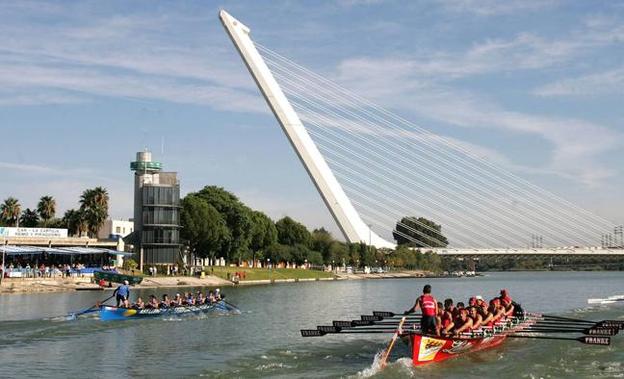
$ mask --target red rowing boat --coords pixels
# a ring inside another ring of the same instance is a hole
[[[494,347],[503,343],[509,333],[517,332],[536,322],[531,319],[526,319],[521,321],[514,319],[518,321],[510,321],[496,328],[496,331],[489,331],[467,334],[460,337],[448,337],[426,336],[416,333],[409,333],[409,337],[412,349],[412,359],[415,366],[442,361],[459,356],[464,353],[477,351]]]

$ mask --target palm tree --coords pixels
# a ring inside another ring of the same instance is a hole
[[[82,236],[83,233],[87,231],[87,222],[85,214],[86,213],[81,210],[68,209],[65,213],[61,221],[66,226],[68,230],[71,235]]]
[[[8,197],[10,198],[5,199],[4,203],[0,205],[0,217],[4,220],[10,225],[19,226],[19,218],[21,211],[21,206],[16,198],[12,197]]]
[[[108,208],[109,196],[105,188],[99,187],[95,187],[97,188],[85,190],[81,196],[80,203],[81,204],[80,209],[84,214],[87,222],[87,226],[89,234],[94,237],[104,223],[108,216]]]
[[[38,225],[39,221],[39,217],[36,211],[32,210],[28,207],[22,214],[20,218],[20,222],[23,227],[35,227]]]
[[[37,211],[43,222],[44,227],[47,227],[48,221],[53,218],[54,218],[56,210],[56,203],[55,199],[51,196],[43,196],[40,200],[37,207]]]

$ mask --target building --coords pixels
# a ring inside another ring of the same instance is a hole
[[[161,172],[161,163],[152,161],[151,152],[147,151],[137,153],[135,162],[131,162],[131,170],[135,172],[134,215],[134,232],[131,239],[139,260],[139,266],[141,271],[145,265],[172,265],[178,262],[180,255],[180,194],[179,183],[176,172]]]
[[[107,219],[101,229],[98,232],[98,239],[103,239],[118,240],[123,238],[131,234],[134,230],[134,221],[131,219],[127,221],[125,220],[117,220]]]

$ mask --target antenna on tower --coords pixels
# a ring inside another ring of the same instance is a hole
[[[164,151],[165,137],[163,136],[161,136],[161,156],[164,156]]]

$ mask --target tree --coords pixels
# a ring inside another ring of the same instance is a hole
[[[0,217],[9,225],[15,226],[19,226],[19,219],[21,212],[21,206],[19,202],[16,198],[12,197],[8,197],[0,206]]]
[[[190,193],[182,201],[182,207],[180,215],[182,228],[181,231],[181,236],[190,249],[191,252],[197,256],[203,258],[209,257],[214,258],[216,253],[222,250],[223,246],[228,244],[231,238],[231,234],[223,217],[216,209],[203,199]]]
[[[265,252],[265,258],[270,260],[275,263],[283,262],[287,262],[292,259],[291,248],[288,246],[276,243],[268,247]]]
[[[293,246],[297,244],[308,246],[310,242],[311,237],[310,233],[304,225],[295,221],[295,220],[287,216],[276,222],[275,226],[276,226],[278,234],[278,240],[280,244]]]
[[[70,234],[73,235],[82,236],[88,229],[88,225],[85,213],[81,210],[68,209],[65,213],[62,219],[62,223],[66,226]]]
[[[312,249],[321,253],[323,258],[323,261],[327,264],[331,263],[332,258],[330,253],[330,249],[333,243],[335,242],[330,232],[329,232],[323,228],[313,230],[311,237],[311,241],[310,245]]]
[[[255,261],[257,256],[261,259],[264,251],[270,246],[273,245],[277,242],[277,230],[274,223],[268,216],[261,212],[257,211],[251,211],[251,218],[252,226],[251,233],[251,237],[249,246],[252,251],[252,261]]]
[[[37,206],[37,211],[40,217],[43,221],[43,226],[46,227],[48,226],[48,221],[53,218],[54,218],[56,210],[56,203],[55,199],[51,196],[42,196]]]
[[[20,225],[23,227],[37,227],[37,226],[39,222],[39,217],[36,211],[32,210],[28,207],[22,214],[20,218]]]
[[[221,251],[227,258],[231,260],[236,258],[240,260],[249,250],[249,245],[251,238],[251,210],[239,201],[236,196],[220,187],[212,186],[206,186],[201,190],[193,194],[204,200],[218,211],[225,221],[230,232],[231,238],[221,247]]]
[[[442,233],[442,227],[434,222],[422,217],[404,217],[397,223],[393,236],[398,245],[404,245],[414,247],[444,247],[448,246],[448,240]]]
[[[108,210],[109,196],[106,189],[98,186],[93,189],[86,189],[81,196],[80,203],[81,204],[80,209],[84,214],[87,225],[87,232],[93,237],[95,237],[108,216]]]

